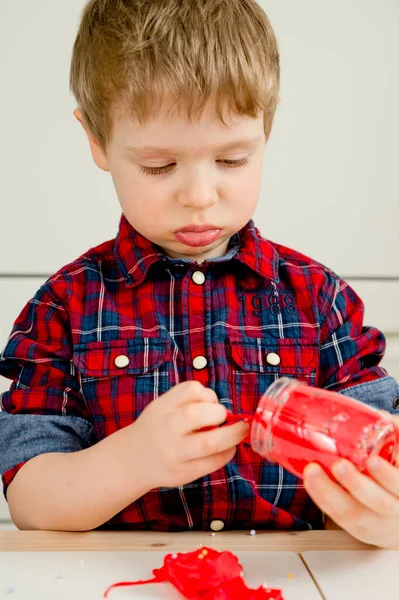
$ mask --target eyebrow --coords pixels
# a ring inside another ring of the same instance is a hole
[[[260,136],[252,138],[245,138],[238,140],[233,141],[218,147],[211,148],[211,150],[220,151],[241,147],[251,147],[257,143],[261,140]],[[130,152],[137,153],[142,153],[146,152],[158,154],[177,154],[180,152],[176,149],[164,148],[160,147],[146,146],[135,147],[129,146],[125,146],[125,149]]]

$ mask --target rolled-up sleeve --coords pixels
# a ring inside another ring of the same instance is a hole
[[[0,470],[3,480],[3,492],[5,496],[9,485],[22,466],[29,460],[37,455],[54,452],[75,452],[86,448],[95,443],[92,426],[88,421],[78,417],[66,416],[61,417],[41,415],[10,414],[6,412],[0,412],[1,447],[0,452]]]
[[[385,336],[377,328],[364,325],[364,306],[362,301],[353,289],[345,282],[333,273],[329,273],[321,295],[323,306],[321,313],[320,366],[319,386],[337,392],[353,386],[387,377],[387,371],[379,366],[384,354],[386,346]]]
[[[393,414],[399,414],[399,383],[392,377],[387,376],[377,380],[369,381],[341,390],[341,393],[360,401],[364,402],[370,406],[379,410],[384,410]]]
[[[329,272],[321,294],[322,304],[320,359],[321,363],[319,386],[348,396],[365,403],[377,409],[382,409],[394,414],[399,412],[399,384],[394,378],[389,376],[386,370],[379,366],[384,354],[386,346],[385,336],[377,328],[364,325],[364,304],[351,286],[334,274]]]
[[[76,452],[92,445],[97,442],[71,357],[73,351],[68,312],[47,281],[26,305],[15,322],[7,344],[0,356],[0,375],[13,380],[9,390],[0,395],[0,472],[2,477],[4,495],[16,474],[27,461],[40,454],[55,452]]]

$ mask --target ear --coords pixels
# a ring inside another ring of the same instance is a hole
[[[82,111],[80,109],[76,109],[73,113],[76,118],[81,124],[87,135],[93,159],[96,165],[102,170],[108,172],[110,171],[107,157],[97,141],[93,136],[86,125],[83,119]]]

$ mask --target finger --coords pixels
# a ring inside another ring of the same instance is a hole
[[[227,412],[226,408],[222,404],[216,403],[208,403],[201,401],[191,402],[179,408],[172,417],[171,423],[172,431],[178,435],[182,435],[196,431],[205,427],[213,426],[215,427],[225,421]]]
[[[215,455],[228,450],[236,446],[247,436],[249,428],[248,424],[244,422],[240,422],[226,427],[217,428],[211,431],[194,433],[185,437],[185,446],[186,460],[190,460],[202,458],[209,456]]]
[[[388,517],[382,517],[361,504],[338,484],[332,481],[319,465],[312,463],[304,469],[304,486],[311,498],[327,516],[353,536],[363,542],[388,548],[398,547],[396,518]]]
[[[208,457],[191,460],[186,463],[190,469],[191,481],[201,478],[222,468],[232,460],[236,452],[236,446],[223,452],[218,453]]]
[[[211,389],[207,388],[197,381],[185,381],[175,386],[165,393],[160,396],[156,401],[159,402],[169,402],[172,408],[177,408],[186,404],[197,401],[218,403],[218,398],[215,392]]]
[[[332,481],[319,465],[312,463],[305,467],[304,472],[304,487],[311,498],[320,509],[341,527],[357,538],[365,542],[368,530],[368,523],[375,524],[376,519],[382,519],[374,513],[362,505],[338,484]]]
[[[389,492],[399,499],[399,467],[391,464],[379,456],[376,456],[369,458],[366,464],[369,472],[375,480]]]
[[[332,467],[332,472],[338,481],[344,488],[350,492],[351,496],[363,505],[379,515],[389,517],[399,516],[399,499],[394,496],[369,477],[359,472],[357,468],[348,460],[337,460]],[[399,470],[395,469],[397,478],[399,479]]]

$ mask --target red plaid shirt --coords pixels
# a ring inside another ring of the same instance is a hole
[[[338,391],[386,377],[386,372],[377,366],[384,352],[385,338],[377,329],[363,327],[363,304],[352,289],[330,270],[294,251],[263,239],[252,221],[230,240],[227,255],[198,264],[192,260],[167,258],[159,248],[136,232],[122,215],[118,237],[91,250],[53,275],[27,304],[16,321],[7,345],[0,358],[0,373],[14,380],[9,391],[2,394],[2,440],[0,450],[4,490],[27,459],[44,452],[72,452],[89,446],[133,422],[152,400],[183,380],[197,380],[216,391],[219,401],[234,413],[253,413],[264,390],[280,376],[291,376],[313,385]],[[247,443],[241,443],[233,460],[222,469],[181,487],[153,489],[110,520],[105,526],[140,529],[175,530],[208,529],[213,520],[222,520],[226,528],[304,529],[321,526],[321,515],[307,495],[300,481],[277,464],[270,464],[255,453]],[[130,364],[118,369],[115,359],[127,355]],[[267,362],[270,352],[281,357],[278,367]],[[194,359],[201,356],[206,367],[196,370]]]

